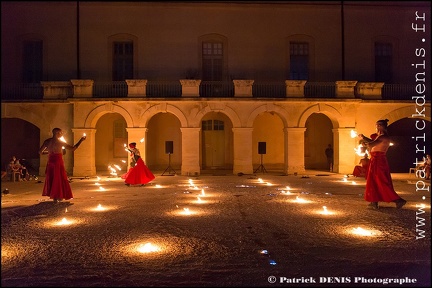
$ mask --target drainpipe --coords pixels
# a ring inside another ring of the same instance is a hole
[[[76,41],[77,45],[76,49],[77,57],[77,79],[81,79],[80,60],[80,34],[79,36],[80,30],[80,25],[79,18],[80,20],[79,11],[79,1],[77,1],[77,19],[76,21],[77,25],[76,29],[77,31],[76,33],[77,37]]]

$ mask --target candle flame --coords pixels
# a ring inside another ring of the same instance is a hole
[[[68,225],[72,223],[73,222],[69,221],[65,218],[62,219],[62,220],[57,223],[57,225]]]
[[[371,231],[366,229],[360,228],[362,227],[358,227],[353,229],[353,233],[361,236],[372,236],[375,234]]]
[[[325,206],[323,206],[323,210],[318,213],[326,215],[336,214],[333,212],[328,211],[327,207]]]
[[[189,211],[189,208],[183,208],[184,212],[183,210],[184,214],[189,215],[192,213]]]
[[[354,138],[358,136],[357,132],[353,130],[351,130],[350,134],[351,132],[351,138]]]
[[[100,211],[106,210],[106,208],[104,208],[101,204],[97,204],[99,205],[95,208],[95,210]]]
[[[296,200],[295,201],[299,203],[307,203],[308,201],[299,197],[300,196],[296,196]]]
[[[142,244],[137,248],[138,252],[142,253],[146,253],[155,252],[159,250],[159,248],[158,247],[154,245],[149,242],[145,244]]]

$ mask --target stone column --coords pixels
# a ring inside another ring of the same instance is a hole
[[[128,97],[146,97],[146,87],[148,80],[125,80],[128,86]]]
[[[354,149],[358,147],[358,138],[351,138],[351,130],[355,128],[338,128],[331,131],[333,131],[335,147],[334,148],[334,168],[337,168],[333,172],[344,174],[351,174],[353,170],[356,156]]]
[[[181,79],[180,82],[182,86],[182,97],[198,97],[200,96],[199,91],[201,80],[187,79]]]
[[[303,127],[298,128],[285,128],[284,130],[285,146],[284,144],[285,149],[284,154],[285,159],[284,172],[286,175],[296,173],[294,172],[300,173],[305,172],[304,155],[304,133],[307,129]]]
[[[96,176],[95,155],[95,139],[96,129],[90,128],[72,128],[74,136],[74,141],[72,145],[76,144],[85,133],[86,135],[86,140],[83,141],[79,147],[79,148],[74,151],[74,159],[73,176]]]
[[[286,87],[286,97],[289,98],[304,98],[304,88],[307,81],[305,80],[287,80],[285,81]]]
[[[237,174],[241,172],[245,174],[253,174],[252,151],[252,134],[253,128],[233,128],[233,134],[234,162],[233,173]]]
[[[140,152],[142,160],[146,163],[146,140],[148,128],[134,128],[130,127],[132,128],[125,128],[128,133],[128,141],[127,145],[132,142],[136,142],[136,147]],[[128,170],[130,167],[130,161],[128,161]]]
[[[188,176],[196,176],[200,175],[200,164],[199,160],[201,152],[200,153],[199,142],[200,137],[199,134],[201,128],[180,128],[182,135],[182,156],[181,175]]]
[[[368,99],[378,100],[382,99],[382,87],[384,86],[384,82],[361,82],[363,83],[358,83],[356,87],[357,91],[357,93],[361,99]]]
[[[354,90],[357,83],[357,81],[336,81],[336,98],[355,98]]]
[[[43,99],[67,99],[72,94],[71,91],[72,89],[71,82],[67,81],[42,81],[41,84],[43,88]]]
[[[234,97],[252,97],[252,88],[254,81],[255,80],[233,80],[234,85],[235,89],[235,93]]]
[[[92,97],[93,95],[93,90],[94,80],[88,80],[72,79],[71,82],[73,86],[73,97],[77,98],[81,97],[85,98],[86,97]]]

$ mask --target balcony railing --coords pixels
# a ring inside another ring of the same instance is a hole
[[[254,82],[253,86],[252,87],[252,91],[253,97],[262,98],[286,98],[286,86],[285,82],[281,81],[282,82]]]
[[[416,85],[396,84],[384,84],[383,88],[382,89],[382,99],[385,100],[412,100],[412,96],[420,96],[416,93],[415,89]],[[430,98],[431,94],[430,89],[427,91],[427,95],[424,96],[430,101],[431,97]]]
[[[306,82],[305,87],[305,98],[335,98],[336,92],[336,86],[335,82]]]
[[[2,101],[14,101],[39,100],[48,99],[53,100],[58,99],[54,96],[48,97],[44,96],[44,87],[39,83],[2,83],[1,88],[1,97]],[[143,97],[152,98],[178,98],[182,97],[182,86],[180,81],[157,81],[149,80],[144,88],[146,93]],[[199,97],[208,98],[226,98],[235,97],[235,88],[232,81],[201,81],[199,88]],[[100,82],[95,81],[93,85],[93,95],[89,97],[101,99],[106,98],[128,98],[128,86],[126,81]],[[416,93],[416,84],[385,84],[382,88],[381,95],[377,98],[372,99],[393,100],[407,100],[412,101],[416,99],[412,96],[423,96]],[[288,98],[285,82],[265,82],[253,81],[251,98]],[[320,99],[324,98],[329,99],[336,99],[336,86],[335,82],[307,82],[304,86],[304,95],[296,98]],[[62,99],[73,97],[73,86],[64,86]],[[431,89],[427,89],[424,94],[426,101],[431,101]],[[355,92],[351,98],[356,98],[361,99],[362,97]]]
[[[27,100],[36,100],[43,99],[43,88],[41,83],[1,83],[1,100],[16,100],[20,101]]]
[[[152,98],[177,98],[181,97],[182,93],[182,89],[181,85],[179,81],[151,81],[149,80],[146,87],[146,93],[147,97]]]
[[[232,81],[202,81],[200,85],[199,94],[200,92],[200,97],[211,98],[221,98],[234,97],[234,85]]]
[[[93,97],[96,98],[126,98],[128,95],[128,87],[126,81],[99,82],[95,81],[93,87]]]

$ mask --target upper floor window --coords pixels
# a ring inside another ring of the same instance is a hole
[[[391,43],[379,42],[375,42],[375,81],[380,82],[391,83],[393,80],[393,47]]]
[[[202,66],[203,80],[208,81],[221,81],[223,78],[223,68],[224,64],[223,62],[224,58],[223,43],[221,42],[202,42]]]
[[[38,83],[42,81],[43,71],[43,44],[41,40],[28,40],[23,42],[23,54],[22,81],[25,83]]]
[[[306,42],[290,42],[290,64],[289,71],[291,80],[307,80],[309,77],[309,44]]]
[[[113,52],[112,81],[123,81],[127,79],[133,79],[134,75],[133,74],[133,70],[134,72],[133,65],[134,47],[132,41],[120,41],[116,42],[113,42]]]

